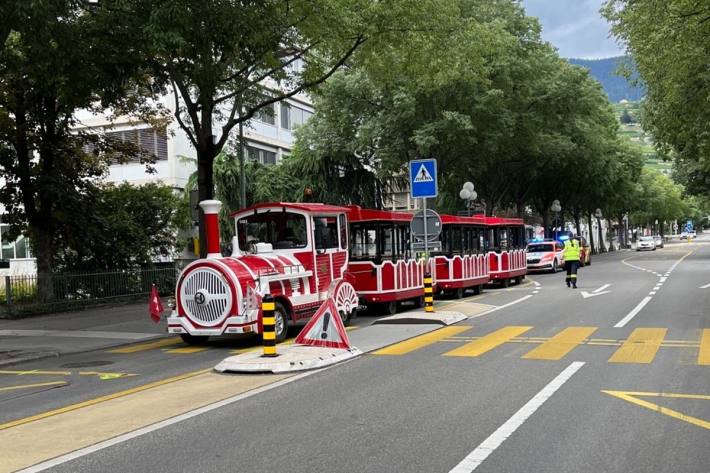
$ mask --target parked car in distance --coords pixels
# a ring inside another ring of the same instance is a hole
[[[664,248],[664,241],[663,237],[659,235],[655,235],[653,238],[655,243],[656,248]]]
[[[656,245],[654,239],[654,237],[650,236],[643,236],[638,240],[636,251],[648,250],[655,251],[656,249]]]
[[[564,267],[563,245],[558,241],[554,240],[530,241],[527,246],[527,265],[528,271],[545,271],[556,272]]]

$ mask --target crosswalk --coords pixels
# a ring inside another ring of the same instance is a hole
[[[381,356],[403,356],[432,345],[446,346],[442,356],[453,358],[476,358],[493,353],[505,345],[523,344],[532,346],[520,358],[527,360],[557,361],[569,356],[580,346],[616,348],[607,361],[614,364],[648,364],[653,362],[661,348],[683,348],[693,353],[692,363],[701,366],[710,366],[710,328],[702,329],[699,337],[691,340],[667,339],[668,328],[636,328],[629,332],[625,338],[593,338],[599,327],[587,326],[572,326],[563,328],[550,336],[529,336],[536,331],[534,326],[505,326],[487,333],[478,333],[476,327],[468,325],[456,325],[446,327],[376,350],[371,354]],[[139,343],[108,350],[110,354],[132,354],[150,351],[158,351],[165,354],[178,356],[202,353],[211,350],[219,350],[229,354],[238,354],[261,349],[257,339],[253,339],[255,344],[237,348],[220,345],[186,345],[178,336],[154,341]],[[294,343],[294,338],[288,338],[283,344]],[[347,327],[351,331],[357,327]]]
[[[505,344],[530,344],[535,346],[522,355],[521,359],[553,361],[560,360],[569,355],[580,346],[616,347],[615,352],[607,359],[608,363],[631,364],[649,364],[655,359],[660,348],[682,348],[695,351],[694,364],[710,367],[710,329],[703,329],[698,340],[675,340],[666,338],[667,328],[636,328],[623,339],[592,338],[598,327],[584,326],[566,327],[550,337],[528,337],[524,335],[533,330],[533,326],[506,326],[488,333],[475,335],[475,326],[452,326],[422,335],[373,352],[374,355],[405,355],[437,343],[456,344],[457,346],[442,353],[443,357],[467,357],[474,358],[489,354]]]

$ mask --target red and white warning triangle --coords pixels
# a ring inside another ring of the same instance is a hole
[[[296,344],[321,347],[349,349],[351,345],[342,322],[332,298],[328,298],[322,305],[302,330],[295,340]]]

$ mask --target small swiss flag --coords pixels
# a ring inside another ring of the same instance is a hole
[[[149,303],[149,311],[151,319],[156,323],[160,323],[162,312],[164,311],[158,292],[157,288],[154,284],[152,287]]]

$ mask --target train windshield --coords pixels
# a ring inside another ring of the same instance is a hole
[[[279,211],[251,215],[241,218],[237,222],[237,231],[240,250],[253,253],[256,243],[270,243],[274,250],[281,249],[288,249],[303,248],[307,246],[306,219],[304,215]]]

